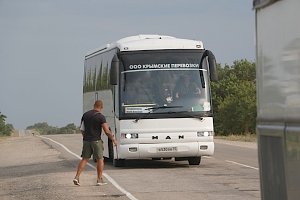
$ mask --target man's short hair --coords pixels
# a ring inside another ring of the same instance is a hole
[[[97,100],[96,102],[95,100],[94,107],[95,108],[101,108],[102,109],[103,108],[103,104],[102,100]]]

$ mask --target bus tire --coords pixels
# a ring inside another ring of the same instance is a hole
[[[199,157],[189,157],[188,159],[189,165],[199,165],[201,161],[201,156]]]
[[[125,159],[113,159],[113,166],[116,167],[124,167],[125,165]]]

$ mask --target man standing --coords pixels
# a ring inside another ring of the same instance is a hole
[[[86,165],[92,154],[93,154],[93,157],[97,159],[97,185],[103,185],[108,184],[103,181],[102,175],[104,166],[103,155],[104,145],[103,147],[103,142],[101,139],[101,134],[102,128],[109,139],[111,139],[115,146],[117,142],[114,137],[114,136],[111,132],[108,124],[104,116],[101,112],[103,107],[103,103],[101,100],[97,100],[94,105],[94,109],[84,113],[81,120],[81,125],[80,129],[82,133],[83,137],[82,159],[79,163],[78,166],[76,175],[73,181],[74,184],[80,186],[79,179],[80,174],[84,169]]]

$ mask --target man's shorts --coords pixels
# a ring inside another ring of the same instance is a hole
[[[91,158],[92,153],[93,154],[93,158],[102,159],[103,157],[103,153],[104,149],[103,142],[102,140],[99,140],[95,141],[83,141],[82,155],[81,156],[82,158],[87,159]]]

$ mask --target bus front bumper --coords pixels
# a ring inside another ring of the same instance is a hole
[[[159,158],[182,157],[191,157],[208,156],[212,156],[214,153],[214,142],[191,142],[187,143],[170,143],[148,144],[127,144],[119,145],[117,151],[119,159],[132,159],[153,158]]]

